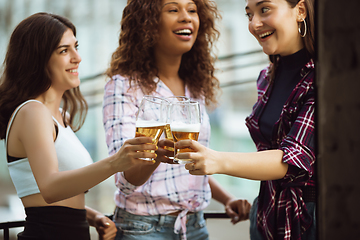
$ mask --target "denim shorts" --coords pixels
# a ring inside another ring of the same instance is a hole
[[[176,216],[168,215],[153,215],[149,216],[135,215],[127,212],[117,207],[114,216],[114,221],[118,229],[118,231],[115,240],[176,240],[181,239],[181,234],[174,234],[174,227]],[[186,225],[187,231],[186,235],[188,240],[209,240],[209,235],[206,227],[206,223],[203,214],[203,210],[195,213],[187,215],[187,223]]]
[[[264,240],[266,239],[262,236],[257,227],[256,215],[258,206],[258,198],[255,198],[255,199],[251,208],[250,213],[250,239],[253,240]],[[316,206],[315,202],[306,202],[306,207],[312,218],[313,219],[312,224],[308,230],[302,235],[301,240],[316,240],[316,221],[315,214]]]

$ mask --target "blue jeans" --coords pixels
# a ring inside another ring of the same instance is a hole
[[[250,211],[250,217],[249,215],[250,221],[250,239],[253,240],[265,240],[264,238],[259,231],[257,227],[256,215],[258,206],[258,198],[255,198],[254,202]],[[305,202],[306,206],[313,220],[312,224],[308,230],[302,235],[301,240],[316,240],[316,218],[315,214],[316,210],[316,206],[315,202]]]
[[[167,215],[162,215],[142,216],[129,213],[121,209],[117,208],[113,219],[118,229],[118,231],[115,240],[177,240],[181,239],[181,234],[174,234],[174,224],[177,216]],[[209,240],[209,235],[206,227],[206,223],[202,211],[192,214],[188,214],[186,227],[187,231],[186,235],[188,240]]]

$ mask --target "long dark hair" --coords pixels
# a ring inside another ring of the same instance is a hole
[[[156,83],[153,78],[158,75],[158,70],[155,64],[153,51],[158,38],[158,28],[161,11],[161,0],[129,0],[127,6],[124,8],[121,23],[121,30],[118,47],[112,56],[110,66],[107,71],[107,74],[110,78],[116,74],[120,74],[130,78],[130,84],[135,83],[140,84],[143,89],[148,95],[156,89]],[[211,54],[211,48],[219,36],[219,32],[215,26],[215,20],[221,18],[214,0],[193,0],[197,6],[200,22],[200,26],[197,38],[191,50],[183,55],[179,71],[179,75],[188,87],[191,93],[195,98],[204,97],[206,104],[216,103],[216,91],[219,90],[219,81],[214,75],[215,70],[214,65],[215,60]]]
[[[314,17],[314,0],[303,0],[305,1],[306,11],[306,19],[305,17],[306,25],[303,23],[301,23],[302,34],[305,30],[305,25],[306,27],[306,34],[303,40],[305,48],[308,54],[311,58],[314,58],[315,54],[314,46],[315,44],[315,29],[314,24],[315,26]],[[269,72],[272,80],[275,76],[276,69],[278,65],[279,55],[269,55],[269,58],[271,62],[272,63],[270,67]],[[300,0],[284,0],[287,1],[291,8],[293,8],[298,4]]]
[[[59,44],[64,33],[67,29],[71,29],[74,35],[76,35],[76,30],[74,25],[66,18],[58,15],[47,13],[37,13],[21,21],[11,35],[7,51],[3,65],[3,73],[1,77],[0,84],[0,139],[5,139],[7,125],[11,115],[17,106],[26,101],[37,97],[49,89],[51,85],[51,81],[47,65],[52,54]],[[80,92],[79,87],[66,91],[63,96],[63,109],[62,116],[65,124],[69,125],[75,131],[81,127],[84,121],[88,107],[85,100]],[[78,112],[80,116],[77,126],[74,125],[74,117]],[[70,117],[66,118],[66,112],[68,112]]]

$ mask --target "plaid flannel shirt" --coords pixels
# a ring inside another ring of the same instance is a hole
[[[268,68],[262,70],[257,81],[258,95],[258,101],[254,106],[251,115],[246,118],[246,123],[252,138],[256,145],[258,151],[273,149],[281,149],[284,153],[282,161],[290,165],[284,178],[278,180],[261,182],[258,200],[257,224],[265,239],[277,239],[296,240],[301,239],[301,234],[310,227],[312,221],[302,197],[303,194],[302,187],[309,186],[315,186],[314,168],[315,158],[315,152],[314,110],[315,106],[314,75],[314,63],[311,59],[301,70],[301,80],[294,89],[283,108],[279,119],[275,124],[271,143],[265,140],[260,131],[259,126],[259,119],[269,98],[273,86],[271,81],[269,81]]]
[[[186,232],[186,213],[189,211],[195,212],[203,210],[209,205],[211,198],[211,192],[208,180],[208,176],[198,176],[190,175],[183,165],[161,163],[147,181],[142,186],[135,186],[128,182],[124,176],[123,172],[115,173],[115,180],[118,188],[115,194],[115,202],[118,207],[133,214],[140,215],[164,215],[174,212],[181,211],[175,224],[175,232],[179,233],[181,228],[183,240]],[[128,78],[119,75],[115,75],[106,83],[103,104],[103,122],[105,130],[108,149],[110,155],[115,154],[119,150],[126,140],[135,137],[135,130],[136,112],[137,112],[144,93],[138,85],[132,83],[132,88],[130,88]],[[198,141],[205,146],[209,147],[210,131],[210,124],[208,115],[203,101],[198,99],[192,99],[200,102],[201,120],[201,127]],[[159,79],[155,79],[157,86],[154,96],[163,97],[167,97],[174,96],[170,89]],[[186,88],[186,96],[190,98],[190,91]]]

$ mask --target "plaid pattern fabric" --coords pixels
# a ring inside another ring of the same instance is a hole
[[[167,214],[181,210],[182,212],[181,216],[185,214],[184,222],[186,219],[186,212],[191,211],[196,212],[205,209],[209,204],[211,197],[210,187],[208,181],[208,176],[196,176],[190,175],[183,165],[160,163],[147,182],[140,186],[134,186],[126,180],[122,172],[116,173],[115,176],[116,185],[118,188],[115,194],[115,201],[117,206],[122,209],[133,214],[140,215],[150,215]],[[135,137],[135,129],[136,113],[144,94],[139,86],[133,84],[130,90],[128,79],[119,75],[115,75],[111,80],[106,83],[103,105],[103,120],[106,136],[106,141],[110,156],[118,151],[126,140]],[[198,142],[206,146],[209,146],[210,130],[210,125],[209,118],[206,112],[204,101],[196,100],[200,102],[201,108],[201,127]],[[162,82],[158,79],[154,79],[158,84],[154,96],[163,97],[174,96],[170,89]],[[190,92],[186,88],[186,96],[190,98]]]
[[[258,101],[254,106],[251,115],[246,118],[246,123],[252,138],[256,145],[258,151],[273,149],[281,149],[284,153],[283,162],[290,164],[288,170],[284,178],[278,180],[261,182],[258,200],[257,224],[265,239],[277,239],[296,240],[301,239],[301,234],[310,227],[312,220],[306,208],[305,203],[302,197],[303,194],[302,187],[309,186],[315,186],[314,168],[315,158],[315,150],[314,111],[315,105],[314,98],[315,94],[314,87],[314,63],[311,59],[301,70],[301,80],[294,89],[283,108],[279,119],[275,124],[274,128],[275,130],[270,143],[264,139],[259,128],[259,119],[270,96],[273,84],[269,81],[268,68],[262,70],[257,81],[258,95]]]

